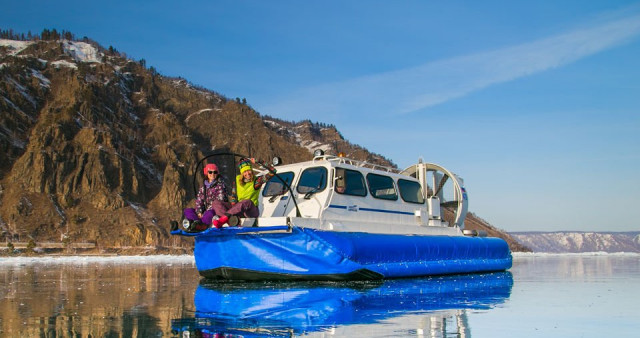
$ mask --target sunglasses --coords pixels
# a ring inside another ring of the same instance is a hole
[[[208,174],[218,174],[218,171],[208,171]]]

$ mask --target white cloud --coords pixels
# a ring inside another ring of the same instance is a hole
[[[297,92],[287,94],[288,99],[282,100],[276,105],[265,107],[264,112],[281,115],[295,113],[302,113],[306,115],[325,114],[338,114],[356,111],[372,114],[404,114],[446,102],[492,85],[505,82],[565,65],[632,40],[640,34],[640,14],[612,20],[589,27],[519,45],[481,53],[427,63],[417,67],[361,77],[342,82],[326,84],[314,87],[302,89]]]

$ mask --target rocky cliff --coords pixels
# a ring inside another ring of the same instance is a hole
[[[394,167],[391,161],[345,140],[335,127],[309,121],[289,122],[261,115],[240,99],[232,100],[209,90],[197,87],[180,78],[165,77],[145,65],[144,60],[134,61],[112,48],[106,49],[89,40],[77,41],[59,39],[22,41],[2,39],[0,45],[0,240],[18,242],[91,242],[99,249],[134,247],[169,248],[190,248],[192,242],[168,235],[168,221],[179,217],[183,208],[193,203],[193,171],[199,159],[213,151],[226,151],[267,159],[277,155],[287,162],[309,159],[313,150],[322,149],[329,153],[345,152],[348,157]],[[467,222],[473,224],[474,216],[470,215]],[[232,167],[222,167],[227,173]],[[496,230],[499,236],[509,236]]]

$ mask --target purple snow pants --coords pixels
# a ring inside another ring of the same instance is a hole
[[[184,214],[185,218],[191,221],[199,220],[200,221],[205,224],[210,225],[212,224],[212,219],[214,215],[214,211],[212,210],[208,210],[203,213],[202,218],[199,218],[194,208],[187,208],[185,209],[184,210]]]
[[[225,215],[223,214],[231,215],[235,215],[239,217],[248,218],[255,218],[259,216],[259,209],[255,206],[251,200],[242,200],[232,206],[229,202],[224,202],[214,203],[213,207],[217,215]]]
[[[204,212],[201,219],[199,218],[194,208],[188,208],[184,209],[184,216],[191,221],[198,220],[208,225],[212,224],[213,215],[222,216],[226,214],[247,218],[247,217],[254,218],[259,217],[259,209],[255,206],[251,200],[242,200],[232,206],[230,202],[216,201],[212,202],[212,208]]]

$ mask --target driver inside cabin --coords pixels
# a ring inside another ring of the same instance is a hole
[[[363,175],[359,171],[350,169],[340,168],[335,169],[334,189],[337,193],[342,194],[354,196],[362,196],[362,197],[367,195],[366,188]]]
[[[344,194],[344,193],[346,189],[345,176],[344,169],[338,168],[336,168],[336,173],[335,186],[334,188],[337,193]]]

